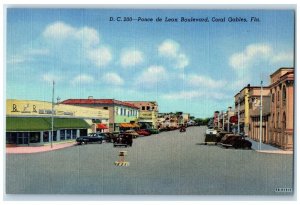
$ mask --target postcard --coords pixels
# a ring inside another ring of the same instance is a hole
[[[30,8],[6,7],[6,69],[5,130],[6,142],[5,193],[11,196],[23,194],[42,195],[113,195],[190,196],[293,196],[295,187],[294,164],[295,137],[294,133],[295,71],[295,9],[207,9],[195,8],[185,9],[151,8],[82,8]]]

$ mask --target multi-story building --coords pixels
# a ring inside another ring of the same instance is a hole
[[[139,108],[139,114],[138,121],[141,126],[141,127],[148,128],[157,128],[158,122],[157,120],[158,116],[158,106],[157,102],[153,101],[126,101],[124,102],[132,104],[135,106]]]
[[[79,106],[84,107],[99,108],[110,111],[109,112],[109,131],[111,132],[134,128],[139,127],[137,123],[138,122],[139,112],[139,107],[136,106],[130,103],[124,102],[118,100],[112,99],[93,99],[93,97],[89,97],[88,99],[69,99],[62,102],[62,104],[66,104]]]
[[[270,75],[271,81],[270,89],[271,95],[271,111],[270,134],[270,143],[271,143],[283,149],[288,150],[293,149],[293,145],[294,117],[294,68],[281,68]]]
[[[33,100],[22,100],[8,99],[6,102],[6,142],[7,146],[35,146],[48,144],[52,141],[54,143],[65,141],[74,140],[78,137],[87,135],[90,132],[95,132],[99,129],[103,131],[108,128],[108,117],[109,115],[108,110],[73,106],[61,104],[54,104],[53,111],[52,110],[52,103],[48,102]],[[53,135],[52,132],[52,114],[53,112]]]
[[[239,114],[239,120],[240,132],[244,132],[246,136],[247,134],[248,136],[249,124],[250,119],[249,112],[249,94],[250,84],[249,84],[241,90],[234,96],[235,98],[235,115],[238,116]]]
[[[270,88],[268,87],[263,87],[261,92],[261,87],[251,87],[249,93],[249,112],[250,116],[249,131],[249,137],[256,141],[260,141],[260,114],[261,96],[262,94],[262,139],[261,139],[263,143],[269,143],[269,129],[270,107]]]

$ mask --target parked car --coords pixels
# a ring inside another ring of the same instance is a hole
[[[210,127],[206,130],[205,135],[205,144],[209,142],[214,142],[216,144],[220,141],[217,137],[217,130],[216,130],[211,127]]]
[[[144,129],[147,131],[151,133],[152,134],[159,134],[159,130],[157,129],[152,128],[150,129]]]
[[[131,134],[126,133],[122,133],[120,134],[119,134],[117,138],[114,140],[113,145],[114,147],[119,146],[123,146],[127,147],[128,146],[132,146],[133,142],[133,135]]]
[[[127,130],[123,133],[131,134],[133,137],[134,138],[140,137],[139,136],[139,134],[134,130]]]
[[[105,132],[107,133],[102,133],[106,136],[105,141],[108,142],[114,142],[118,135],[119,134],[115,134],[110,132]]]
[[[225,136],[221,139],[221,143],[225,148],[232,147],[236,149],[251,149],[252,145],[252,143],[244,138],[243,136],[235,134],[225,134]]]
[[[136,130],[137,133],[141,136],[148,136],[152,134],[148,131],[144,129],[139,129],[141,130]]]
[[[81,136],[76,138],[76,142],[81,145],[81,144],[96,143],[102,144],[103,140],[107,139],[106,138],[106,136],[102,133],[91,133],[87,136]]]

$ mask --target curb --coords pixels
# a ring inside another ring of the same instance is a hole
[[[293,155],[293,151],[286,151],[278,150],[280,151],[276,150],[255,150],[256,152],[261,153],[276,154],[282,154],[289,155]]]

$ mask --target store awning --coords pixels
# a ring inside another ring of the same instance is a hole
[[[101,123],[97,124],[97,129],[108,129],[106,125]]]
[[[136,123],[120,123],[120,127],[123,128],[136,128],[140,126]]]
[[[51,118],[39,117],[7,117],[6,120],[6,130],[7,132],[12,131],[38,131],[51,130],[52,128],[52,120]],[[91,126],[82,119],[72,118],[54,118],[54,130],[63,129],[87,129]]]

